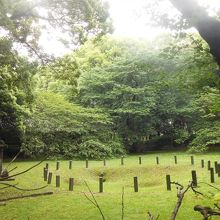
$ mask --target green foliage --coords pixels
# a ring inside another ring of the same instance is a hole
[[[75,96],[77,92],[77,88],[78,84],[77,80],[79,77],[81,72],[80,71],[78,64],[73,56],[67,55],[65,57],[59,58],[45,66],[40,66],[36,75],[35,78],[37,85],[37,89],[50,91],[64,95],[66,98],[71,99]]]
[[[52,29],[56,31],[65,33],[65,37],[60,41],[67,43],[74,43],[74,45],[81,44],[85,42],[89,36],[99,36],[111,31],[111,23],[108,12],[108,5],[100,0],[82,0],[70,1],[66,0],[62,1],[46,0],[33,1],[23,0],[18,1],[10,0],[0,0],[0,27],[11,41],[12,42],[21,44],[36,56],[44,61],[45,55],[40,47],[38,42],[41,35],[42,30]],[[43,11],[43,14],[40,12]]]
[[[113,138],[112,123],[108,115],[102,113],[96,109],[83,108],[75,104],[68,103],[61,95],[59,95],[49,92],[40,92],[37,96],[35,103],[36,106],[32,115],[32,116],[26,119],[26,137],[23,148],[26,154],[33,156],[49,154],[51,156],[62,156],[67,158],[78,157],[82,158],[84,157],[100,159],[104,156],[108,157],[115,156],[124,152],[120,143],[120,141],[117,137]]]
[[[190,147],[187,152],[190,154],[195,153],[206,153],[208,151],[208,147],[206,146],[202,146],[198,145],[196,146],[190,146]]]
[[[26,60],[18,57],[11,48],[10,42],[5,39],[0,40],[0,51],[2,54],[3,59],[1,60],[0,67],[0,138],[3,138],[8,145],[15,145],[19,146],[22,140],[24,128],[23,120],[30,111],[32,105],[33,97],[32,91],[33,85],[32,78],[35,67],[35,65],[30,63]],[[3,43],[6,42],[7,44]]]

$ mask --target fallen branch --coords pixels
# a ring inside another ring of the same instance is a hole
[[[18,184],[11,185],[13,184],[3,183],[0,182],[0,185],[5,185],[7,188],[12,187],[18,190],[23,191],[34,191],[43,189],[47,187],[49,185],[46,185],[42,187],[30,189],[25,189],[15,186]],[[5,188],[5,187],[1,188],[0,189],[1,190]]]
[[[0,178],[0,182],[12,181],[16,181],[15,180],[14,178],[10,179],[4,179]]]
[[[204,220],[208,220],[209,217],[214,216],[220,216],[220,211],[218,210],[213,209],[209,207],[204,207],[199,205],[195,205],[197,206],[194,206],[194,210],[199,212],[203,215],[204,219]]]
[[[31,197],[35,197],[49,195],[53,194],[53,192],[43,192],[45,193],[40,193],[27,195],[23,195],[19,196],[11,197],[5,199],[1,199],[0,202],[3,202],[11,200],[19,199]]]

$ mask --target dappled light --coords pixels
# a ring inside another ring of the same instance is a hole
[[[0,205],[0,219],[46,219],[51,220],[70,219],[83,220],[110,219],[189,220],[189,216],[193,219],[218,219],[220,215],[220,164],[219,159],[220,149],[220,4],[218,0],[69,0],[0,0]]]

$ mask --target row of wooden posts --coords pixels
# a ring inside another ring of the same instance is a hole
[[[210,182],[213,183],[215,182],[215,172],[220,178],[220,165],[216,160],[214,163],[214,167],[215,168],[211,167],[211,161],[208,161],[207,166],[208,170],[210,173]],[[197,187],[198,184],[197,179],[197,174],[195,170],[192,170],[191,172],[192,176],[192,180],[193,186]],[[167,190],[171,190],[171,184],[172,184],[170,175],[168,175],[170,174],[166,175],[166,180]],[[204,160],[201,160],[201,167],[204,168],[205,166]]]
[[[52,174],[53,176],[52,172],[49,172],[48,174],[48,170],[45,166],[44,169],[44,181],[47,181],[47,184],[51,184],[52,182]],[[102,189],[104,189],[103,184],[104,180],[103,182],[103,177],[101,174],[99,177],[99,191],[101,194],[104,190]],[[74,185],[74,178],[69,178],[69,191],[73,191]],[[138,192],[138,177],[134,177],[134,192]],[[56,187],[60,187],[60,175],[56,175]]]
[[[60,163],[58,160],[56,163],[56,170],[59,170],[60,168]],[[87,158],[85,161],[85,167],[88,168],[89,168],[89,161]],[[72,168],[73,161],[71,159],[69,162],[69,169],[73,169]],[[158,165],[160,164],[160,160],[158,156],[156,158],[156,164]],[[189,157],[191,158],[191,165],[194,165],[194,156]],[[177,156],[174,156],[174,163],[177,164],[178,164]],[[138,161],[141,166],[142,162],[142,157],[139,157],[138,160]],[[121,157],[121,165],[124,165],[124,157]],[[203,169],[204,167],[204,160],[201,160],[201,165]],[[104,157],[103,161],[103,165],[106,166],[106,160]],[[211,163],[211,161],[208,161],[208,166],[210,169]],[[220,168],[220,164],[218,164],[219,166],[219,170]],[[217,161],[214,162],[217,164]]]

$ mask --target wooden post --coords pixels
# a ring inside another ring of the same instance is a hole
[[[101,175],[99,178],[99,193],[102,193],[103,191],[103,177]]]
[[[121,165],[124,165],[124,157],[122,155],[121,160]]]
[[[69,191],[73,191],[74,182],[74,178],[69,178]]]
[[[210,177],[211,183],[212,183],[216,182],[214,180],[214,168],[210,168]]]
[[[0,175],[2,173],[3,165],[3,149],[0,149]]]
[[[103,164],[105,167],[106,165],[106,159],[104,157]]]
[[[89,165],[88,158],[86,160],[86,167],[87,169]]]
[[[197,178],[196,171],[194,170],[192,170],[192,178],[193,186],[197,187]]]
[[[3,168],[3,154],[4,150],[3,150],[5,146],[5,142],[4,141],[0,139],[0,175],[1,175]]]
[[[174,159],[176,165],[177,163],[177,156],[174,156]]]
[[[201,167],[204,168],[204,160],[202,158],[201,163]]]
[[[140,166],[142,163],[142,159],[143,158],[139,157],[139,162]]]
[[[56,175],[56,187],[60,187],[60,176],[58,175]]]
[[[49,172],[48,178],[48,182],[46,183],[51,184],[52,180],[52,172]]]
[[[138,177],[134,177],[134,192],[138,192]]]
[[[218,162],[216,161],[214,162],[215,168],[215,173],[218,173]]]
[[[220,177],[220,164],[218,164],[218,177]]]
[[[69,169],[72,169],[72,160],[70,160],[69,163]]]
[[[56,163],[56,170],[60,170],[59,169],[60,165],[59,167],[60,164],[58,160]]]
[[[156,164],[159,164],[159,157],[157,155],[156,160]]]
[[[171,180],[170,175],[166,175],[166,179],[167,191],[171,191]]]
[[[44,167],[43,171],[44,181],[47,181],[48,173],[48,169]]]
[[[207,167],[209,171],[211,167],[211,161],[208,161],[208,166]]]
[[[191,165],[194,165],[194,156],[191,156]]]

